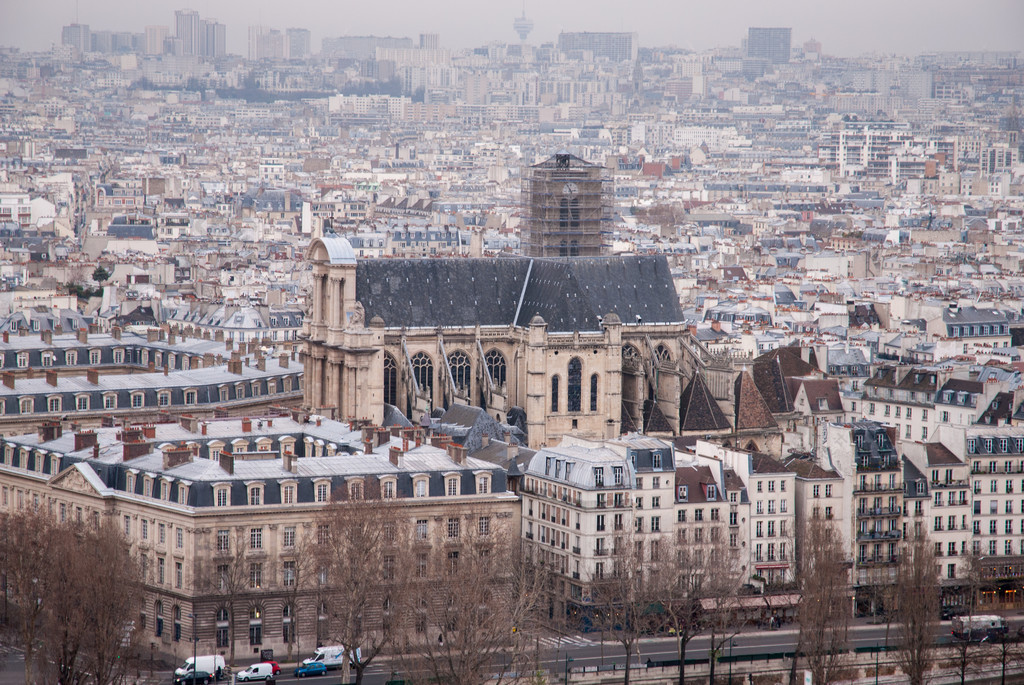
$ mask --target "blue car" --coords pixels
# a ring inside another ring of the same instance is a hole
[[[321,662],[314,662],[306,664],[300,664],[296,669],[294,673],[295,677],[317,676],[326,675],[327,671],[325,664]]]

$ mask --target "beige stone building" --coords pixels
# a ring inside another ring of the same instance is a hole
[[[714,433],[754,449],[777,452],[779,429],[753,383],[741,382],[733,360],[709,353],[687,330],[665,256],[629,256],[610,258],[389,259],[357,260],[349,242],[338,235],[313,240],[307,255],[313,265],[313,285],[306,324],[304,406],[312,412],[381,423],[387,405],[393,405],[415,423],[436,410],[459,404],[481,407],[500,421],[521,426],[533,448],[558,444],[564,434],[600,440],[633,431],[662,436]]]
[[[114,522],[145,562],[146,603],[137,623],[144,651],[177,660],[193,654],[192,635],[198,636],[198,653],[235,654],[236,664],[258,660],[261,649],[272,649],[276,655],[307,654],[327,637],[323,626],[330,610],[330,594],[303,580],[305,543],[317,534],[315,517],[333,496],[360,497],[376,493],[399,504],[417,548],[424,554],[437,547],[449,552],[488,537],[519,536],[519,499],[509,488],[503,468],[467,456],[460,447],[429,444],[419,429],[353,429],[347,424],[313,418],[281,416],[203,421],[184,416],[179,422],[64,433],[58,424],[45,426],[39,433],[6,438],[0,442],[0,511],[9,512],[32,507],[48,510],[59,521]],[[431,639],[437,626],[426,625],[424,638]]]

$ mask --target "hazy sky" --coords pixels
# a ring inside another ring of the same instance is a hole
[[[813,37],[822,42],[825,53],[847,56],[870,52],[912,53],[942,50],[1024,50],[1024,0],[852,0],[845,2],[816,0],[526,0],[526,13],[536,24],[528,42],[554,41],[560,31],[637,31],[642,46],[673,45],[696,49],[739,44],[749,26],[792,26],[794,45]],[[246,54],[247,25],[261,23],[277,28],[304,27],[312,30],[314,52],[324,36],[373,34],[414,37],[422,32],[439,32],[443,46],[455,48],[480,46],[494,40],[517,41],[510,23],[522,10],[522,1],[476,0],[143,0],[0,0],[0,45],[40,51],[59,41],[61,25],[73,22],[76,15],[93,29],[142,31],[148,23],[173,27],[175,9],[192,6],[204,17],[215,18],[227,25],[228,52]]]

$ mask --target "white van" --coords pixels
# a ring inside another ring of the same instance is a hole
[[[315,663],[323,663],[328,670],[338,669],[343,667],[345,663],[345,647],[340,645],[332,646],[318,647],[315,652],[314,656],[303,661],[304,664]],[[359,652],[357,649],[356,658],[359,658]]]
[[[247,668],[236,675],[236,682],[261,681],[273,680],[273,666],[268,663],[257,663],[251,665]]]
[[[222,655],[200,655],[195,658],[195,663],[193,663],[193,657],[188,657],[185,661],[183,665],[175,670],[175,676],[179,677],[187,675],[195,670],[202,671],[209,673],[217,679],[222,678],[225,667],[225,661]]]

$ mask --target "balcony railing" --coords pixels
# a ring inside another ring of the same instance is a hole
[[[857,515],[860,517],[885,516],[894,516],[902,514],[902,509],[898,507],[878,507],[876,508],[857,508]]]
[[[595,556],[605,556],[609,553],[607,548],[595,548],[595,553],[594,551]]]
[[[877,483],[870,483],[859,484],[854,488],[854,493],[865,492],[898,492],[903,490],[902,484]]]
[[[876,556],[862,556],[857,559],[857,563],[860,565],[872,565],[898,563],[899,559],[899,555],[878,555]]]
[[[868,540],[896,540],[901,538],[901,532],[897,530],[889,530],[887,531],[858,532],[857,537],[857,541]]]
[[[577,546],[573,546],[575,547],[572,547],[572,553],[576,555],[582,554],[581,553],[581,548]]]

